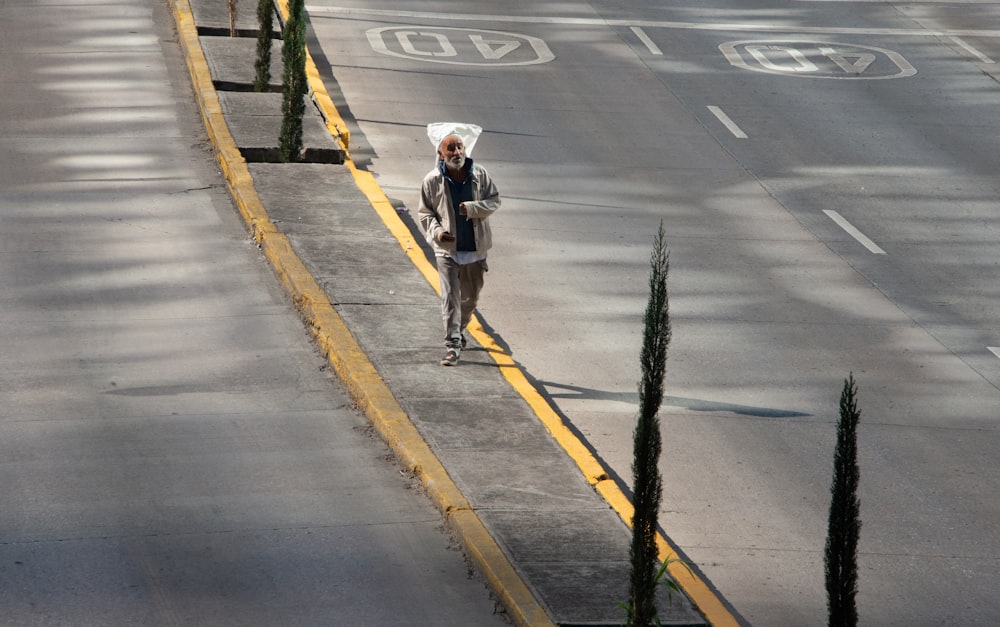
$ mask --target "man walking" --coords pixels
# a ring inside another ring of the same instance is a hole
[[[422,184],[418,218],[427,240],[434,250],[441,288],[442,314],[445,330],[446,353],[440,364],[446,366],[457,365],[460,353],[466,342],[464,332],[476,307],[487,269],[486,256],[493,242],[488,218],[500,207],[499,193],[487,171],[471,159],[472,148],[482,131],[480,126],[460,123],[433,123],[426,129],[437,154],[437,166],[426,175]]]

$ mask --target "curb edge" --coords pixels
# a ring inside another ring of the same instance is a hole
[[[547,612],[520,576],[408,417],[321,288],[294,251],[288,238],[273,225],[259,199],[246,163],[235,144],[224,118],[199,39],[189,0],[169,0],[205,129],[216,150],[216,157],[238,209],[251,234],[273,267],[280,281],[309,325],[314,335],[360,410],[364,412],[403,464],[421,480],[432,501],[460,537],[468,553],[501,601],[509,615],[517,624],[543,627],[554,626]],[[327,116],[327,125],[343,144],[346,130]],[[276,0],[283,13],[287,15],[287,0]],[[349,168],[356,177],[357,170],[348,157]],[[320,81],[314,67],[309,79]],[[321,91],[313,88],[314,94],[326,94],[325,86]],[[320,102],[321,107],[332,107],[332,102]]]
[[[467,330],[490,354],[511,386],[529,405],[541,423],[578,467],[585,479],[631,529],[634,509],[632,502],[586,445],[569,429],[563,420],[528,378],[520,365],[498,345],[494,337],[483,328],[475,313]],[[437,270],[426,258],[407,227],[396,213],[387,197],[371,173],[357,168],[348,152],[345,163],[353,174],[356,184],[365,195],[378,215],[404,251],[435,291],[439,292]],[[668,572],[712,627],[737,627],[740,623],[709,585],[684,563],[675,562],[668,565]],[[318,103],[325,117],[343,123],[317,71],[308,77],[314,93],[326,95],[326,99]],[[659,558],[663,561],[680,554],[679,550],[659,531],[656,536]],[[281,9],[283,16],[287,15],[288,0],[275,0]],[[307,56],[307,67],[313,67],[311,56]]]

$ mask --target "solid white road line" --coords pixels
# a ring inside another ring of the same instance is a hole
[[[718,107],[710,105],[706,107],[714,114],[717,119],[725,125],[736,138],[744,139],[748,138],[747,134],[726,114]]]
[[[838,213],[838,212],[830,210],[824,210],[824,213],[829,217],[844,230],[871,252],[874,254],[884,255],[887,253],[877,245]]]
[[[649,50],[654,55],[662,56],[662,52],[660,49],[648,36],[640,27],[631,27],[632,31]]]
[[[955,29],[943,30],[904,28],[811,27],[798,24],[791,25],[775,24],[765,20],[760,22],[688,22],[657,20],[632,20],[546,16],[440,13],[345,7],[320,6],[308,4],[305,9],[312,15],[330,14],[335,15],[362,15],[406,19],[432,19],[446,21],[470,21],[484,23],[522,23],[538,25],[545,24],[586,26],[639,27],[693,30],[777,33],[919,37],[965,36],[969,37],[1000,38],[1000,29]]]
[[[907,0],[905,4],[918,4],[922,3],[945,4],[995,4],[997,0]],[[798,2],[841,2],[864,3],[877,3],[886,4],[895,3],[895,0],[794,0]]]
[[[996,356],[1000,359],[1000,347],[987,347],[989,351],[990,351]]]

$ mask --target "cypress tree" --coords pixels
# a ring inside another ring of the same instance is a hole
[[[639,389],[639,414],[634,432],[634,458],[633,465],[634,497],[633,534],[630,550],[631,576],[628,608],[631,614],[631,624],[641,627],[652,625],[656,618],[656,604],[655,600],[657,564],[656,536],[658,525],[658,512],[662,495],[662,482],[658,467],[662,444],[658,414],[663,397],[667,350],[671,339],[667,287],[669,264],[669,254],[664,241],[664,228],[661,220],[650,261],[649,298],[644,318],[644,335],[641,357],[642,378]]]
[[[830,627],[856,627],[858,620],[855,600],[857,589],[857,550],[861,525],[859,500],[857,494],[860,472],[857,460],[857,427],[861,413],[856,404],[857,389],[852,373],[845,382],[840,401],[840,419],[838,425],[827,539],[825,549],[825,561],[828,614]]]
[[[272,29],[274,16],[274,7],[273,0],[259,0],[257,9],[258,29],[256,51],[254,92],[263,92],[267,90],[270,79]]]
[[[283,43],[282,49],[283,71],[283,95],[282,110],[283,116],[280,140],[279,157],[283,163],[299,161],[302,147],[302,125],[305,108],[305,97],[307,93],[307,83],[305,69],[305,59],[306,49],[305,44],[306,28],[304,6],[304,0],[289,0],[289,16],[282,33]]]

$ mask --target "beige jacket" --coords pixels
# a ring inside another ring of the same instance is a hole
[[[440,235],[446,232],[454,234],[452,227],[455,217],[450,192],[450,186],[440,168],[440,162],[423,180],[418,211],[418,220],[427,240],[437,255],[454,256],[456,241],[441,241]],[[477,252],[483,254],[492,247],[492,234],[488,218],[499,208],[501,203],[498,191],[486,170],[473,162],[471,171],[473,191],[473,200],[465,203],[467,217],[473,221]]]

